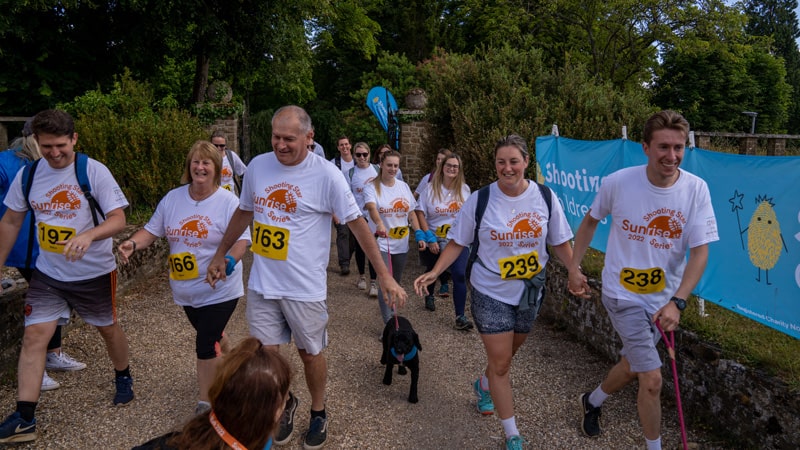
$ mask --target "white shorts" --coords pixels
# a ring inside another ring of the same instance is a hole
[[[251,335],[257,338],[265,345],[279,345],[288,343],[293,339],[296,347],[312,355],[317,355],[328,345],[327,326],[329,317],[326,301],[309,302],[267,298],[248,288],[247,297],[246,315]]]

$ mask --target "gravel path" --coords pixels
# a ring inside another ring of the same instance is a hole
[[[395,376],[393,386],[383,386],[379,336],[381,329],[377,301],[356,288],[356,270],[346,277],[339,276],[333,247],[328,273],[330,320],[330,345],[326,351],[329,368],[327,409],[331,418],[327,448],[398,449],[503,448],[503,428],[496,417],[477,414],[471,384],[486,363],[478,333],[453,330],[452,301],[438,299],[436,312],[425,311],[422,300],[414,295],[401,313],[412,321],[422,341],[419,404],[407,403],[409,376]],[[89,366],[81,372],[50,374],[63,385],[59,390],[43,393],[37,412],[39,440],[13,447],[21,449],[126,449],[176,427],[191,416],[196,403],[194,336],[184,314],[172,301],[166,275],[140,284],[120,299],[119,315],[130,342],[136,401],[125,407],[111,407],[113,388],[111,368],[101,339],[94,329],[85,325],[72,329],[64,341],[66,351]],[[604,434],[596,439],[585,438],[579,430],[577,394],[595,387],[611,364],[565,334],[541,322],[515,358],[512,373],[518,427],[532,449],[622,449],[645,447],[635,411],[635,390],[632,386],[608,400],[603,409]],[[301,433],[307,429],[310,403],[299,358],[292,346],[282,349],[291,358],[295,372],[293,390],[300,399],[294,441],[284,449],[302,448]],[[663,436],[664,448],[680,448],[680,437],[676,414],[671,410],[665,412]],[[242,300],[226,331],[235,342],[248,335]],[[14,409],[15,383],[6,381],[0,387],[0,413],[4,416]],[[403,284],[409,293],[414,278],[421,272],[416,255],[409,256]],[[689,430],[693,448],[714,448],[701,435]]]

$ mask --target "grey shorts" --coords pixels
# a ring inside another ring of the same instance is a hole
[[[650,315],[642,306],[620,301],[602,294],[602,301],[608,313],[609,317],[623,344],[620,354],[628,360],[632,372],[639,373],[646,372],[658,369],[662,366],[662,361],[656,346],[661,337]]]
[[[518,307],[504,303],[471,287],[471,311],[479,334],[496,334],[510,332],[521,334],[530,334],[534,321],[538,313],[538,308],[531,308],[520,312]]]
[[[116,309],[116,284],[117,274],[116,270],[92,279],[76,281],[65,282],[54,279],[36,270],[33,274],[25,301],[25,326],[57,320],[62,325],[67,323],[70,317],[70,310],[74,309],[79,316],[87,323],[94,326],[110,326],[117,322]]]
[[[251,335],[257,338],[265,345],[281,345],[294,340],[296,347],[312,355],[317,355],[328,345],[327,326],[329,317],[326,301],[308,302],[266,298],[262,295],[248,288],[247,297],[246,315]]]

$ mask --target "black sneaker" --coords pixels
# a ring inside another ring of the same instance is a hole
[[[124,406],[131,402],[134,398],[134,393],[132,388],[133,382],[132,377],[124,376],[120,377],[116,377],[115,382],[116,392],[112,403],[116,406]]]
[[[289,397],[285,406],[281,419],[279,429],[274,441],[276,445],[284,445],[290,441],[294,430],[293,423],[295,413],[299,403],[296,397],[290,392]]]
[[[305,450],[314,450],[322,448],[324,446],[327,439],[327,431],[329,420],[328,416],[324,418],[320,417],[313,417],[311,420],[308,432],[306,434],[303,446]]]
[[[590,393],[585,393],[580,395],[578,400],[580,404],[582,417],[581,426],[582,431],[588,436],[593,437],[599,436],[601,433],[600,423],[601,407],[595,407],[589,403],[589,397]]]
[[[346,276],[350,274],[350,270],[349,266],[340,266],[340,275],[342,276]]]
[[[456,318],[455,323],[455,329],[460,330],[469,330],[473,328],[473,326],[472,322],[468,319],[467,319],[465,315],[461,315]]]
[[[435,306],[435,300],[434,296],[430,295],[425,297],[425,308],[431,311],[435,311],[436,307]]]
[[[36,425],[36,421],[35,417],[30,423],[24,420],[19,412],[17,411],[8,416],[5,421],[0,424],[0,443],[13,443],[33,441],[37,438]]]

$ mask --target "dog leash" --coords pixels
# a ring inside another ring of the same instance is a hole
[[[393,277],[393,272],[391,255],[390,248],[390,243],[388,234],[384,233],[384,236],[386,240],[388,259],[387,257],[388,262],[387,266],[391,276]],[[397,313],[396,304],[393,304],[392,308],[395,322],[395,331],[399,331],[399,322]],[[376,236],[379,237],[378,233],[376,231]]]
[[[678,411],[681,431],[682,442],[684,450],[688,450],[687,436],[682,407],[678,378],[676,361],[675,338],[674,331],[670,331],[670,338],[668,339],[666,334],[660,325],[660,321],[656,321],[656,325],[663,339],[668,351],[670,357],[674,383],[676,398],[676,403]]]

